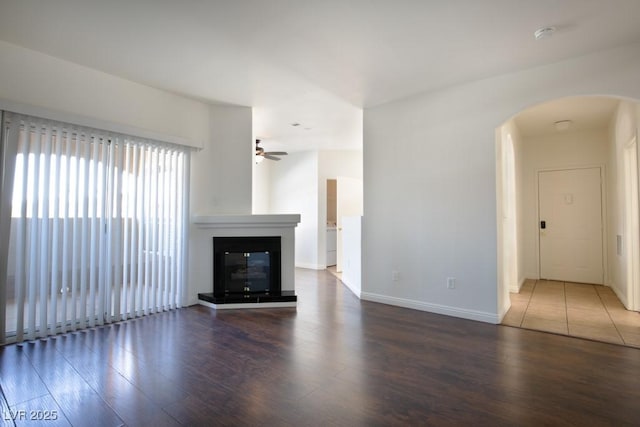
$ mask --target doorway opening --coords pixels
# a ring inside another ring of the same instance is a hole
[[[498,303],[504,324],[626,344],[633,341],[631,334],[612,324],[608,330],[616,334],[615,340],[603,336],[586,336],[587,329],[602,333],[605,327],[599,329],[587,323],[601,317],[608,321],[632,319],[640,328],[640,314],[629,311],[640,309],[640,229],[637,134],[640,121],[640,107],[637,103],[616,98],[595,96],[559,99],[530,108],[511,118],[498,129],[496,144],[498,216]],[[545,308],[538,307],[537,314],[527,310],[544,302],[550,305]],[[509,218],[509,206],[515,206],[515,221]],[[591,302],[600,304],[599,309],[584,310]],[[563,326],[564,331],[553,329],[554,321]],[[513,177],[509,175],[510,162],[514,165]],[[583,296],[590,300],[589,304],[580,301]],[[513,159],[508,155],[511,146],[513,150]],[[508,191],[511,184],[516,191]]]

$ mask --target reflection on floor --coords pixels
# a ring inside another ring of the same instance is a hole
[[[511,307],[504,318],[502,324],[512,326],[549,332],[630,346],[640,347],[640,313],[626,310],[613,291],[609,287],[574,283],[538,280],[527,280],[519,293],[511,293]]]

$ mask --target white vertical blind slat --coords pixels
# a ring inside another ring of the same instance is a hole
[[[29,164],[29,169],[27,173],[32,176],[29,184],[32,195],[30,200],[31,208],[31,218],[28,255],[29,264],[28,279],[28,290],[27,288],[28,301],[27,305],[28,311],[28,328],[27,339],[34,339],[36,335],[37,287],[39,280],[38,276],[39,256],[38,250],[39,222],[38,214],[39,208],[38,187],[40,171],[39,162],[39,156],[33,155],[33,164]],[[29,134],[34,153],[40,153],[40,134]]]
[[[137,250],[138,256],[138,267],[136,287],[136,297],[137,301],[136,308],[136,316],[140,316],[144,314],[144,307],[146,300],[144,293],[146,270],[146,248],[145,244],[147,232],[145,224],[145,219],[146,211],[145,207],[147,203],[146,178],[145,163],[146,151],[143,147],[139,147],[139,159],[138,184],[137,201],[138,199],[137,220],[136,225],[138,229],[138,246]]]
[[[131,156],[131,163],[127,165],[131,171],[128,177],[130,183],[131,193],[129,194],[128,203],[130,214],[128,217],[128,223],[130,227],[130,246],[131,248],[129,260],[130,269],[129,280],[129,299],[128,318],[136,317],[136,303],[138,276],[138,252],[139,231],[137,225],[138,215],[137,217],[139,196],[137,198],[138,190],[138,167],[139,165],[138,152],[135,146],[128,145],[128,150]]]
[[[189,188],[190,166],[190,153],[183,151],[180,155],[181,160],[178,167],[179,173],[177,174],[180,190],[177,196],[179,201],[179,212],[177,219],[176,227],[180,227],[179,238],[179,249],[177,257],[179,261],[178,265],[179,277],[178,289],[176,290],[177,306],[178,308],[182,307],[185,289],[184,288],[187,278],[187,271],[185,267],[185,256],[188,250],[188,240],[187,238],[189,230],[188,222],[189,214]]]
[[[171,216],[170,221],[171,225],[170,232],[170,250],[172,261],[170,269],[170,277],[169,300],[170,308],[175,308],[176,299],[175,298],[176,293],[177,267],[178,262],[177,236],[180,231],[176,226],[178,217],[177,212],[177,197],[171,198]],[[175,150],[172,154],[171,163],[171,185],[173,194],[179,194],[178,182],[176,178],[178,174],[177,168],[178,164],[178,154]]]
[[[157,149],[157,172],[158,174],[156,196],[157,215],[156,226],[157,233],[156,240],[156,254],[157,264],[156,269],[157,285],[155,291],[155,307],[157,311],[163,310],[162,293],[164,282],[164,260],[165,256],[164,249],[164,176],[164,161],[165,153],[164,149]]]
[[[52,142],[53,146],[52,152],[54,152],[52,162],[54,166],[52,185],[50,188],[54,199],[50,214],[52,221],[51,267],[50,305],[48,324],[54,329],[57,327],[58,300],[59,282],[60,250],[59,246],[60,242],[60,236],[59,223],[61,215],[60,191],[61,159],[62,142],[60,133],[57,132]]]
[[[62,216],[63,222],[62,255],[61,253],[62,262],[61,313],[60,317],[61,321],[61,332],[67,332],[68,309],[67,300],[69,296],[69,288],[70,280],[69,276],[70,258],[72,255],[69,250],[70,241],[74,241],[70,235],[73,229],[70,225],[69,217],[71,200],[70,187],[70,177],[73,175],[71,161],[71,151],[72,143],[68,135],[65,135],[65,169],[67,173],[64,178],[64,185],[61,190],[65,196]]]
[[[91,148],[90,144],[82,144],[85,145],[82,165],[81,178],[78,179],[85,182],[78,196],[82,200],[81,211],[82,218],[81,222],[82,226],[81,235],[77,237],[81,240],[79,283],[80,298],[78,302],[79,313],[79,317],[77,322],[80,329],[85,328],[87,323],[87,306],[88,302],[87,295],[89,284],[88,270],[90,266],[89,263],[90,240],[91,242],[89,209],[90,203],[89,189],[91,184],[90,177],[89,163]]]
[[[71,273],[72,277],[71,298],[71,329],[76,330],[79,325],[79,299],[83,293],[80,292],[81,280],[80,273],[82,268],[80,251],[82,248],[83,239],[81,233],[83,232],[81,219],[82,211],[81,206],[85,202],[81,191],[81,185],[83,177],[82,158],[81,141],[79,136],[76,141],[75,158],[75,188],[73,193],[74,197],[72,206],[73,214],[73,237],[72,266]]]
[[[113,309],[110,313],[113,320],[121,320],[122,316],[122,298],[126,293],[119,284],[115,282],[115,278],[119,278],[122,276],[123,264],[123,249],[127,244],[122,240],[123,216],[123,188],[124,162],[124,149],[123,144],[112,144],[114,162],[113,177],[114,191],[110,192],[114,197],[115,201],[114,212],[114,216],[112,223],[111,233],[113,237],[113,256],[114,268],[113,279],[108,282],[108,286],[113,288]]]
[[[26,267],[27,233],[28,220],[27,217],[27,204],[28,168],[29,150],[28,133],[14,129],[19,135],[19,143],[20,151],[22,155],[21,164],[22,177],[16,177],[16,183],[20,180],[21,184],[20,208],[17,223],[16,249],[15,256],[16,254],[14,289],[16,308],[16,339],[22,341],[25,327],[24,322],[25,298],[27,283]]]
[[[111,198],[108,191],[108,165],[107,158],[109,145],[107,140],[99,137],[99,157],[98,161],[94,160],[96,167],[97,182],[99,191],[96,196],[96,209],[95,214],[98,227],[98,237],[96,240],[98,258],[96,263],[97,289],[97,296],[95,304],[95,321],[99,326],[104,324],[107,300],[106,291],[106,280],[112,265],[110,256],[106,250],[107,242],[108,219],[111,215],[109,208]]]
[[[130,156],[128,146],[123,144],[120,148],[120,153],[122,154],[121,171],[122,188],[121,195],[123,215],[122,222],[122,258],[123,262],[120,274],[115,277],[122,277],[122,283],[121,308],[122,318],[126,320],[126,315],[129,305],[129,287],[130,257],[129,252],[130,248],[129,239],[129,225],[130,205],[128,201],[128,196],[124,189],[128,183],[127,177],[129,166]]]
[[[142,309],[143,314],[151,314],[149,309],[150,303],[149,290],[151,278],[151,255],[150,251],[151,247],[152,225],[150,222],[151,198],[151,188],[150,169],[152,165],[151,153],[152,149],[150,148],[145,151],[145,166],[143,174],[144,176],[144,192],[143,197],[144,201],[143,208],[143,227],[145,235],[144,246],[144,273]]]
[[[102,315],[99,320],[103,323],[110,323],[113,312],[113,297],[111,285],[113,278],[115,262],[114,255],[114,250],[120,243],[117,239],[118,237],[114,231],[113,211],[117,192],[114,181],[115,170],[117,166],[117,158],[115,158],[115,148],[116,144],[113,140],[108,144],[104,144],[103,152],[104,154],[103,166],[105,181],[104,186],[105,190],[103,214],[103,221],[104,227],[103,234],[103,242],[99,248],[103,254],[100,258],[105,260],[106,266],[101,276],[100,291],[100,295],[99,299],[102,305]],[[106,158],[112,160],[107,162]]]
[[[171,153],[167,150],[162,150],[162,191],[159,193],[163,196],[161,204],[162,208],[161,235],[162,246],[161,267],[161,285],[159,295],[159,304],[162,311],[168,309],[167,293],[169,270],[169,266],[171,259],[169,255],[168,230],[169,208],[166,204],[170,201],[169,180],[168,178],[170,173],[168,159]]]
[[[90,225],[89,254],[89,277],[88,288],[87,319],[90,327],[96,326],[96,298],[98,282],[98,272],[97,265],[102,231],[100,228],[100,219],[98,211],[98,201],[100,194],[100,185],[98,169],[98,161],[100,150],[100,145],[93,136],[92,153],[90,163],[90,183],[87,189],[93,189],[96,191],[88,191],[90,204],[89,211]]]
[[[38,188],[38,192],[42,197],[42,202],[40,207],[42,214],[40,221],[41,228],[40,235],[40,259],[39,264],[40,268],[39,277],[39,319],[38,332],[36,336],[43,337],[47,335],[47,312],[49,300],[48,296],[49,262],[49,193],[48,185],[50,177],[51,147],[51,129],[47,127],[44,133],[40,135],[41,140],[42,155],[40,155],[40,160],[43,171],[37,184]],[[40,217],[40,212],[37,216]]]

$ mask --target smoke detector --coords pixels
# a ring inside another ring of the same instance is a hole
[[[534,39],[539,40],[551,37],[555,32],[556,28],[552,26],[548,26],[546,27],[542,27],[538,29],[534,32]]]

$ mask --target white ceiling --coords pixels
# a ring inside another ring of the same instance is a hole
[[[640,40],[640,1],[636,0],[221,0],[213,1],[123,0],[0,0],[0,39],[145,84],[212,102],[254,106],[254,129],[267,149],[282,149],[355,148],[361,135],[361,109],[429,90],[545,64]],[[535,42],[532,34],[538,27],[557,26],[557,33],[551,38]]]
[[[610,124],[620,100],[606,97],[570,97],[556,100],[533,107],[517,115],[514,120],[519,132],[522,137],[533,137],[558,133],[554,122],[567,120],[571,121],[570,128],[566,131],[584,131],[608,128]]]

